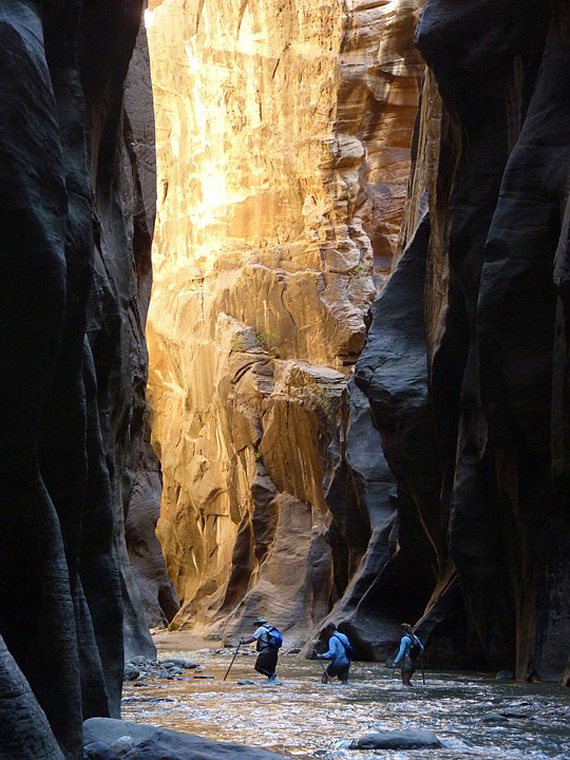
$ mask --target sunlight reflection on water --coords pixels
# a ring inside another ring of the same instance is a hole
[[[278,670],[280,685],[265,684],[253,670],[254,654],[239,654],[226,681],[222,681],[234,651],[228,649],[222,653],[195,651],[160,652],[160,658],[181,657],[199,663],[204,670],[199,675],[213,675],[213,679],[196,678],[190,669],[177,680],[152,679],[144,685],[124,684],[122,718],[198,734],[209,738],[261,747],[301,758],[368,760],[458,760],[472,757],[478,760],[570,760],[570,694],[555,685],[501,683],[485,676],[428,672],[424,686],[420,673],[416,673],[414,689],[406,689],[399,684],[398,671],[387,670],[378,663],[352,663],[349,685],[320,683],[321,664],[292,655],[281,654]],[[356,751],[341,748],[341,743],[374,731],[392,730],[401,728],[422,728],[432,730],[445,745],[442,750]],[[237,685],[242,678],[256,681],[254,685]]]

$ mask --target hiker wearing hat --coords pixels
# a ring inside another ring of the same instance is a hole
[[[324,632],[329,636],[328,643],[328,651],[322,654],[315,654],[318,659],[330,660],[330,663],[323,673],[322,682],[326,683],[336,675],[341,683],[347,683],[351,659],[352,647],[346,635],[339,632],[334,623],[330,623],[325,627]]]
[[[278,651],[282,643],[282,634],[273,626],[269,625],[267,621],[263,616],[258,616],[254,622],[256,629],[250,637],[246,638],[240,639],[240,644],[248,644],[256,642],[256,648],[259,653],[254,668],[256,671],[266,676],[269,681],[276,681],[276,668],[278,656]]]
[[[405,686],[411,686],[410,680],[417,668],[417,664],[424,648],[422,643],[418,637],[413,633],[411,625],[403,622],[400,626],[401,634],[401,639],[399,651],[393,661],[393,668],[400,663],[402,684]]]

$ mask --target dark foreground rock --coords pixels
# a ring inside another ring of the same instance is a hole
[[[152,114],[147,60],[142,60],[132,83],[128,73],[142,14],[142,0],[105,5],[89,2],[43,2],[32,0],[2,0],[0,18],[0,420],[0,509],[3,515],[0,536],[0,757],[4,760],[45,760],[62,757],[79,760],[82,750],[82,720],[93,715],[119,715],[124,656],[156,655],[129,562],[124,529],[143,443],[147,365],[144,326],[150,286],[150,250],[154,212],[154,180]],[[141,130],[133,101],[148,114],[146,130]]]
[[[244,758],[244,760],[277,760],[285,756],[261,749],[255,749],[239,744],[212,741],[202,737],[152,726],[105,718],[92,718],[84,722],[84,754],[90,760],[114,760],[120,756],[126,760],[224,760]],[[126,736],[134,742],[134,747],[125,755],[120,755],[121,749],[127,742]]]
[[[358,739],[352,741],[348,748],[361,750],[368,749],[394,749],[398,750],[417,749],[435,749],[443,746],[434,733],[427,730],[419,729],[411,729],[409,730],[402,730],[372,733]]]

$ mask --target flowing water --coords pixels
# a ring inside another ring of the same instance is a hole
[[[570,692],[554,685],[503,682],[484,675],[425,672],[425,685],[420,672],[416,673],[412,690],[399,684],[399,671],[388,670],[378,663],[352,663],[349,684],[321,684],[322,665],[320,661],[308,661],[297,655],[281,654],[278,667],[279,684],[270,685],[253,671],[254,653],[238,654],[227,680],[223,680],[231,660],[233,650],[162,651],[159,658],[182,657],[200,664],[199,672],[188,670],[175,680],[150,679],[142,685],[124,684],[123,719],[194,733],[213,739],[234,742],[272,750],[296,758],[334,760],[461,760],[570,760]],[[343,748],[343,742],[374,732],[402,728],[421,728],[433,731],[444,745],[444,749],[360,751]],[[236,681],[250,679],[254,684],[239,685]]]

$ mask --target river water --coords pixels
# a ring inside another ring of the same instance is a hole
[[[175,680],[149,679],[143,684],[126,683],[123,694],[123,719],[150,724],[272,750],[295,758],[334,760],[546,760],[570,760],[570,692],[555,685],[503,682],[486,675],[426,672],[424,685],[420,671],[415,675],[413,689],[407,689],[399,683],[399,671],[389,670],[378,663],[353,662],[349,684],[320,684],[321,661],[308,661],[297,655],[281,654],[278,667],[279,684],[269,685],[254,672],[255,653],[239,653],[226,681],[223,680],[234,650],[167,651],[159,651],[159,658],[178,657],[199,663],[199,671],[187,670]],[[444,745],[444,749],[363,751],[344,749],[342,743],[372,732],[417,727],[433,731]],[[239,685],[237,680],[252,680],[255,684]]]

